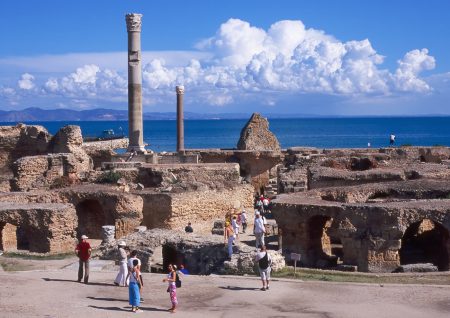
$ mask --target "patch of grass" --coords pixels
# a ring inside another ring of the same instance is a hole
[[[74,255],[74,253],[70,252],[71,253],[50,254],[32,254],[28,253],[12,252],[6,252],[2,255],[6,258],[17,258],[29,260],[60,260],[75,256]]]
[[[29,266],[22,264],[21,264],[16,260],[10,260],[0,259],[0,265],[3,269],[5,271],[24,271],[29,269]]]
[[[297,268],[296,274],[294,278],[294,271],[292,267],[287,267],[278,272],[273,272],[272,275],[275,278],[289,278],[298,279],[306,281],[316,281],[339,282],[364,283],[381,284],[387,283],[394,284],[427,284],[450,285],[450,275],[433,274],[429,273],[423,274],[418,273],[410,274],[388,274],[354,273],[334,271],[328,271],[309,269]]]

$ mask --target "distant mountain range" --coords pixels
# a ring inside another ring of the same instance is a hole
[[[115,121],[128,120],[128,110],[116,110],[100,108],[96,109],[79,111],[67,109],[57,109],[49,110],[33,107],[15,111],[0,111],[0,122],[21,122],[44,121]],[[189,112],[184,112],[184,118],[188,120],[196,119],[200,120],[205,119],[248,119],[251,114],[238,113],[216,114],[204,114]],[[176,112],[149,112],[143,114],[143,120],[176,120]]]
[[[33,107],[21,110],[11,111],[4,111],[0,110],[0,122],[10,122],[14,123],[25,122],[65,121],[128,121],[128,110],[117,110],[101,108],[89,110],[84,110],[80,111],[67,109],[56,109],[50,110]],[[283,118],[328,118],[369,117],[448,117],[449,115],[430,114],[430,115],[403,116],[399,115],[395,116],[344,116],[332,115],[328,116],[313,114],[296,114],[262,113],[263,116],[270,119]],[[227,119],[249,119],[252,113],[221,113],[217,114],[205,113],[184,112],[184,118],[187,120],[204,120]],[[148,112],[143,114],[143,120],[176,120],[176,112]]]

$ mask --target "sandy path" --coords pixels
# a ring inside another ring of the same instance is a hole
[[[344,318],[359,317],[369,318],[396,317],[420,318],[425,317],[450,317],[450,286],[394,285],[347,284],[323,282],[303,282],[284,280],[272,281],[271,290],[264,292],[259,290],[260,282],[256,277],[189,276],[184,279],[183,287],[178,290],[180,307],[177,317],[293,317],[340,317]],[[115,272],[105,271],[92,271],[91,276],[91,283],[87,285],[74,282],[77,272],[70,267],[62,270],[31,271],[25,272],[0,272],[0,317],[122,317],[132,315],[129,311],[127,288],[112,286]],[[170,305],[165,283],[161,282],[163,275],[144,273],[145,285],[144,297],[146,301],[142,304],[143,316],[166,317],[172,315],[165,311]]]

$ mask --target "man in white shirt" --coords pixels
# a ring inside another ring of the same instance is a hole
[[[271,269],[272,260],[264,245],[261,248],[260,252],[257,252],[255,256],[255,261],[258,262],[258,266],[262,282],[262,286],[261,291],[269,290],[269,286]]]
[[[243,232],[244,233],[246,232],[247,224],[247,217],[246,212],[244,209],[241,214],[241,220]]]
[[[256,248],[258,248],[260,246],[264,246],[264,235],[266,231],[265,228],[264,224],[259,212],[258,210],[255,214],[254,229],[254,233],[256,241]]]

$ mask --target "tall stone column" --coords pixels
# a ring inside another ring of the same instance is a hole
[[[179,153],[183,153],[185,149],[184,146],[184,117],[183,102],[184,90],[184,86],[176,86],[177,102],[177,152]]]
[[[143,140],[142,99],[142,81],[141,58],[141,22],[142,14],[130,13],[126,15],[126,21],[128,36],[128,110],[129,132],[129,142],[128,151],[131,152],[146,153]]]

